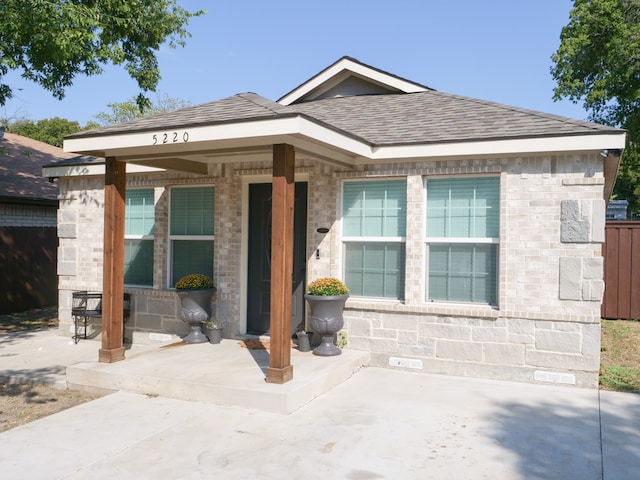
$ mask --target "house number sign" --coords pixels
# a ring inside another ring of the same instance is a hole
[[[152,145],[164,144],[179,143],[185,143],[189,141],[189,135],[188,131],[184,131],[181,135],[180,132],[175,131],[171,132],[167,132],[154,134],[152,136]]]

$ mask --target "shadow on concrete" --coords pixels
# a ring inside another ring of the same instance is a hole
[[[67,366],[59,365],[54,366],[30,369],[26,368],[22,369],[5,369],[0,372],[0,383],[9,384],[29,384],[33,385],[37,384],[44,385],[53,385],[59,378],[59,376],[64,374]]]
[[[545,480],[553,478],[605,479],[612,480],[633,478],[637,475],[640,462],[637,437],[639,433],[629,426],[628,415],[640,418],[640,411],[628,412],[623,415],[615,412],[606,414],[601,441],[601,417],[599,408],[573,405],[562,405],[548,401],[537,405],[514,403],[507,403],[497,406],[497,413],[491,414],[490,423],[494,426],[488,434],[497,445],[516,454],[518,459],[518,468],[523,478]],[[603,462],[603,450],[616,453],[614,458],[605,453]],[[615,456],[622,460],[616,466]]]

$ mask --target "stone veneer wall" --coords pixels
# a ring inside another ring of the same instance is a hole
[[[596,387],[599,364],[600,334],[600,304],[603,292],[601,243],[604,239],[604,213],[602,164],[596,154],[471,160],[445,160],[420,163],[378,165],[348,169],[300,158],[296,160],[296,174],[308,177],[308,280],[329,275],[342,277],[339,212],[341,181],[347,179],[394,176],[407,178],[406,290],[404,301],[350,298],[347,304],[345,328],[350,348],[371,351],[372,364],[432,372],[529,381],[548,381]],[[431,175],[495,174],[501,176],[501,221],[499,267],[498,307],[424,302],[425,283],[424,238],[425,178]],[[165,288],[167,275],[168,186],[184,184],[213,184],[216,188],[216,210],[214,264],[214,281],[219,291],[214,298],[214,313],[225,324],[225,337],[242,335],[242,287],[243,183],[270,175],[270,162],[231,163],[211,168],[211,178],[172,174],[132,175],[128,176],[128,188],[154,186],[156,194],[154,289],[126,289],[134,295],[133,310],[126,330],[138,340],[186,333],[186,326],[178,319],[177,295]],[[61,197],[58,218],[61,334],[69,335],[71,290],[101,290],[103,193],[103,177],[60,178]],[[317,227],[329,227],[327,234],[317,233]]]

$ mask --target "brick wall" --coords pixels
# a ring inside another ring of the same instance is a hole
[[[406,288],[404,301],[349,299],[345,316],[349,348],[370,350],[373,364],[384,366],[409,364],[402,359],[413,359],[422,371],[533,381],[550,381],[596,387],[599,362],[601,280],[601,243],[604,233],[603,186],[602,165],[596,155],[543,156],[472,160],[457,159],[417,163],[364,166],[348,169],[302,158],[296,159],[296,175],[308,182],[307,278],[343,275],[339,217],[341,181],[348,178],[403,177],[407,179]],[[425,204],[424,179],[429,176],[457,175],[486,174],[501,175],[501,216],[498,307],[425,302],[424,219]],[[173,174],[129,175],[128,186],[154,186],[156,194],[156,239],[153,289],[128,289],[134,296],[132,316],[126,328],[137,333],[140,341],[151,332],[180,335],[186,327],[177,320],[177,299],[175,293],[166,289],[168,208],[167,187],[182,184],[213,184],[216,188],[214,280],[218,290],[214,300],[214,313],[223,322],[227,338],[244,333],[244,295],[246,231],[243,219],[247,212],[246,193],[249,182],[269,180],[270,162],[229,163],[212,168],[210,178]],[[99,176],[60,179],[61,205],[58,218],[60,242],[59,259],[61,318],[69,324],[70,297],[72,289],[101,289],[102,265],[102,180]],[[317,233],[317,227],[329,227],[329,233]]]

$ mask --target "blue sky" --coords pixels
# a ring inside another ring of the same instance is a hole
[[[558,48],[561,28],[568,23],[572,1],[566,0],[339,0],[226,0],[222,1],[180,0],[179,4],[190,10],[205,8],[209,13],[192,20],[188,29],[192,35],[185,48],[160,50],[159,59],[162,76],[158,91],[171,97],[200,104],[243,92],[254,92],[272,100],[276,100],[343,56],[348,55],[362,62],[437,90],[580,119],[588,116],[582,107],[567,100],[552,101],[554,82],[550,74],[551,56]],[[103,75],[96,77],[78,77],[61,102],[35,84],[23,81],[15,72],[5,78],[16,91],[16,98],[0,109],[0,117],[24,117],[35,120],[57,116],[85,124],[98,113],[109,111],[107,104],[125,101],[138,94],[137,86],[121,68],[107,67]]]

